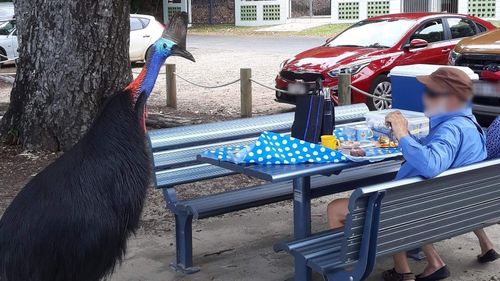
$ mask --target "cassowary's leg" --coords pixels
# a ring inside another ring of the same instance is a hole
[[[172,265],[176,271],[180,271],[186,274],[190,274],[199,271],[199,268],[193,267],[192,255],[192,215],[184,213],[175,215],[176,229],[176,261]]]

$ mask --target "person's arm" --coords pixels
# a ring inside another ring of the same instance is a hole
[[[431,178],[436,176],[450,168],[458,152],[461,137],[458,128],[451,126],[442,126],[434,135],[430,143],[426,145],[422,145],[413,138],[407,135],[400,139],[399,145],[403,152],[403,156],[407,162],[409,164],[419,171],[422,176],[426,178]]]

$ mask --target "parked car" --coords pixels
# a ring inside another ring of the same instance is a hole
[[[165,28],[163,24],[159,22],[152,16],[135,14],[130,16],[130,47],[129,52],[131,62],[145,61],[147,57],[148,52],[155,41],[160,38]],[[10,19],[6,19],[4,15],[0,14],[0,62],[9,59],[13,59],[18,56],[18,45],[16,24],[16,20],[11,15]],[[0,13],[3,11],[1,3],[0,4]],[[4,3],[8,5],[12,3]]]
[[[338,77],[340,73],[352,73],[352,85],[376,96],[391,98],[391,86],[388,74],[392,68],[399,65],[420,64],[448,64],[448,55],[461,38],[475,35],[496,28],[491,23],[475,17],[465,15],[441,13],[403,13],[375,17],[358,22],[335,37],[328,39],[324,45],[305,51],[282,63],[281,70],[276,78],[276,88],[286,90],[293,94],[288,94],[277,92],[276,97],[278,102],[295,103],[295,94],[303,94],[314,90],[316,79],[323,79],[323,86],[331,88],[333,93],[337,92]],[[353,91],[352,99],[353,103],[366,103],[372,109],[380,110],[391,107],[390,102],[369,98]]]
[[[468,38],[461,40],[456,46],[449,56],[449,63],[452,65],[466,66],[470,68],[480,76],[481,81],[475,83],[475,93],[473,103],[473,110],[481,124],[487,126],[495,117],[500,115],[500,28],[492,31],[487,32]]]
[[[134,14],[130,18],[130,31],[131,29],[130,38],[130,58],[131,62],[144,61],[148,58],[148,52],[155,41],[160,38],[166,26],[156,20],[153,16]]]
[[[17,56],[17,50],[18,46],[16,29],[14,17],[14,6],[12,2],[5,2],[0,4],[0,61],[6,61],[7,59],[11,59]]]

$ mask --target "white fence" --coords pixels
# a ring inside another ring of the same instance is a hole
[[[500,19],[500,0],[338,0],[332,2],[332,22],[336,23],[349,22],[353,22],[380,15],[404,12],[457,12],[463,14],[467,14],[486,19]]]
[[[286,23],[289,9],[288,6],[288,0],[255,1],[249,1],[235,0],[235,26],[254,26],[273,25]]]

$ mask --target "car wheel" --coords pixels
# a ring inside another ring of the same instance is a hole
[[[387,98],[392,99],[392,88],[390,80],[387,75],[380,75],[372,82],[372,86],[370,90],[371,94],[377,97]],[[390,109],[392,106],[392,101],[382,100],[370,97],[367,104],[370,110],[377,110]]]
[[[151,46],[147,49],[144,61],[146,62],[150,56],[153,48],[153,46]]]

